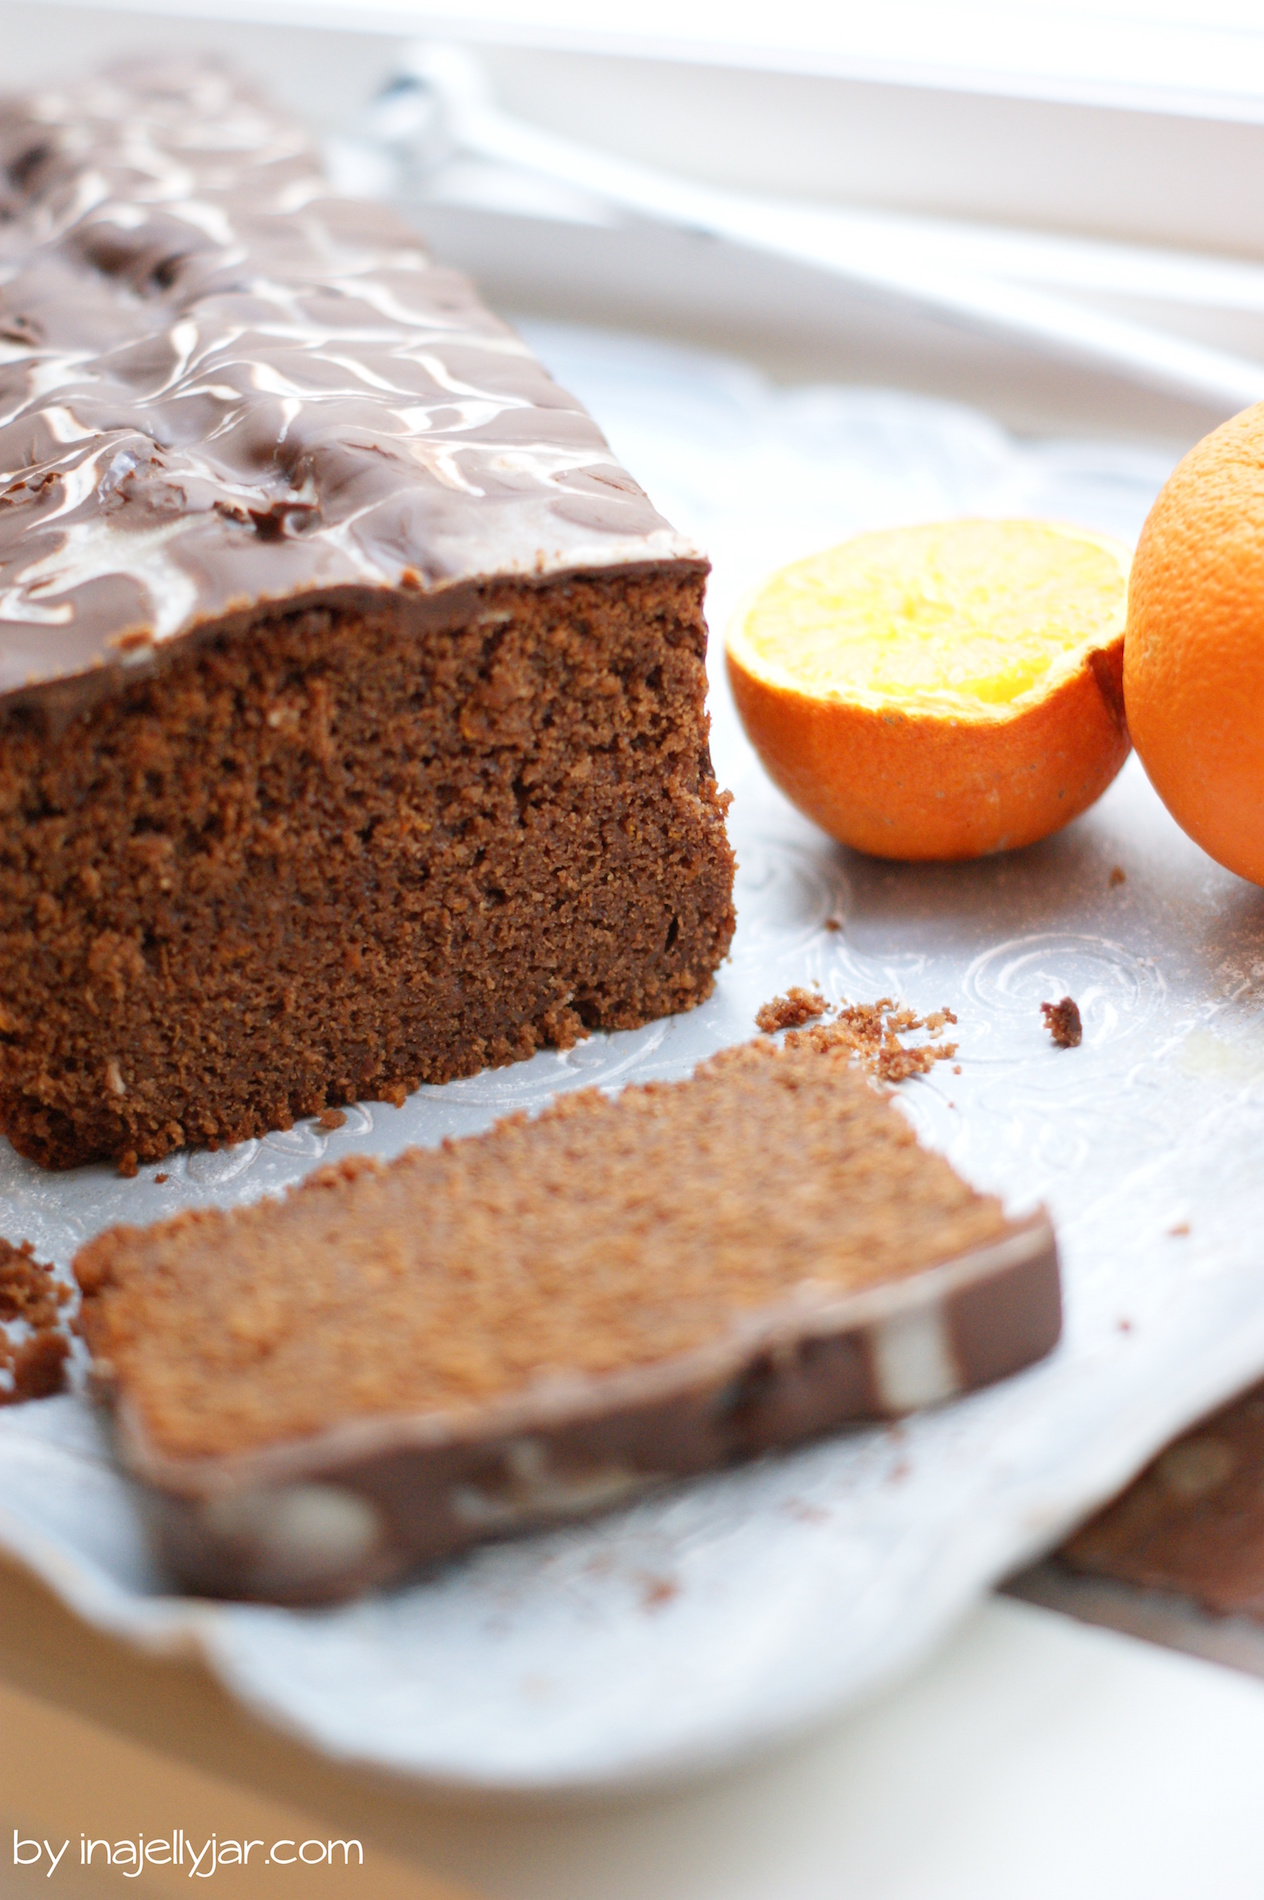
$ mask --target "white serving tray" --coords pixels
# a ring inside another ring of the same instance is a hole
[[[1022,1211],[1043,1198],[1058,1222],[1066,1274],[1067,1336],[1051,1360],[1001,1385],[891,1428],[866,1429],[671,1491],[602,1521],[483,1551],[409,1587],[336,1610],[301,1613],[173,1598],[150,1566],[137,1509],[86,1402],[71,1396],[0,1412],[0,1541],[92,1623],[157,1652],[193,1648],[244,1703],[332,1754],[460,1788],[554,1790],[652,1783],[740,1756],[872,1691],[927,1652],[991,1583],[1038,1552],[1131,1475],[1166,1437],[1264,1370],[1264,894],[1215,867],[1167,818],[1134,760],[1094,811],[1044,845],[972,865],[906,868],[834,848],[771,790],[737,728],[716,667],[714,747],[740,862],[738,939],[711,1001],[693,1014],[414,1095],[402,1110],[368,1103],[331,1135],[309,1123],[221,1153],[182,1155],[127,1181],[102,1168],[46,1175],[0,1146],[0,1230],[63,1264],[96,1229],[198,1203],[247,1201],[297,1179],[321,1158],[436,1141],[573,1087],[684,1074],[701,1055],[750,1035],[757,1005],[797,981],[858,1001],[888,994],[959,1014],[960,1075],[948,1063],[899,1091],[910,1117],[968,1176]],[[528,326],[547,362],[589,403],[666,513],[713,552],[712,627],[769,567],[863,527],[964,512],[1052,514],[1132,538],[1166,469],[1163,458],[1108,444],[1016,444],[978,414],[888,393],[831,389],[778,393],[732,362],[625,338]],[[1038,1006],[1071,992],[1086,1022],[1080,1049],[1054,1050]]]

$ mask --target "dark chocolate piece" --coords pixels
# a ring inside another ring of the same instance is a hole
[[[1186,1596],[1216,1614],[1264,1620],[1264,1387],[1257,1386],[1168,1445],[1124,1493],[1079,1529],[1058,1554],[1059,1561],[1082,1574]]]

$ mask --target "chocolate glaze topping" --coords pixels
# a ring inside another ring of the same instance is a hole
[[[383,207],[331,197],[311,141],[218,68],[171,61],[116,69],[76,86],[0,103],[0,697],[82,679],[94,698],[163,648],[232,611],[336,588],[444,590],[482,576],[543,575],[699,557],[656,513],[577,402],[558,387],[520,341],[482,307],[466,278],[433,264],[406,225]]]

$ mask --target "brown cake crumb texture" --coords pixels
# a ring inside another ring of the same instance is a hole
[[[9,1375],[0,1382],[0,1406],[50,1396],[62,1390],[69,1346],[64,1309],[72,1297],[70,1287],[55,1280],[53,1266],[35,1261],[30,1241],[15,1245],[0,1237],[0,1374]],[[11,1338],[9,1328],[19,1336]]]
[[[358,1156],[316,1173],[282,1200],[229,1211],[194,1209],[148,1229],[118,1228],[89,1243],[74,1263],[85,1296],[81,1324],[106,1388],[124,1397],[150,1445],[170,1457],[214,1456],[318,1434],[338,1421],[375,1415],[460,1414],[544,1380],[647,1366],[730,1335],[743,1316],[782,1308],[804,1284],[844,1292],[906,1275],[996,1240],[1011,1230],[998,1201],[976,1193],[939,1157],[920,1148],[905,1118],[856,1071],[847,1024],[729,1050],[705,1062],[689,1082],[630,1087],[613,1101],[594,1090],[563,1097],[535,1121],[512,1115],[487,1133],[382,1163]]]
[[[1245,1614],[1264,1621],[1264,1386],[1258,1386],[1168,1446],[1125,1493],[1078,1531],[1060,1553],[1060,1559],[1078,1571],[1146,1588],[1183,1594],[1219,1614]]]
[[[880,1081],[894,1084],[915,1075],[928,1073],[935,1063],[955,1057],[958,1047],[957,1043],[927,1043],[908,1047],[899,1038],[922,1029],[938,1038],[946,1025],[958,1023],[955,1013],[946,1008],[921,1017],[887,997],[870,1004],[840,1004],[834,1021],[805,1033],[817,1047],[846,1050],[864,1071]],[[799,1025],[827,1013],[829,1006],[819,994],[794,987],[784,996],[762,1006],[756,1017],[757,1026],[767,1034]]]
[[[795,1028],[826,1014],[829,1006],[825,998],[817,992],[796,986],[790,988],[785,996],[778,995],[756,1012],[755,1023],[763,1033],[774,1034],[789,1028]]]
[[[401,1103],[411,1089],[571,1044],[589,1030],[633,1027],[703,1001],[733,933],[732,860],[707,747],[701,571],[652,572],[470,587],[438,626],[433,603],[368,593],[351,605],[277,609],[180,648],[150,675],[54,730],[38,706],[9,705],[0,721],[0,1126],[22,1153],[55,1168],[114,1157],[125,1175],[187,1143],[219,1147],[366,1096]]]
[[[1082,1040],[1082,1023],[1078,1004],[1069,996],[1064,996],[1058,1003],[1041,1003],[1042,1014],[1053,1041],[1058,1047],[1071,1048],[1079,1046]]]

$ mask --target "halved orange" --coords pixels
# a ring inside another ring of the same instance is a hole
[[[747,734],[772,778],[800,809],[838,840],[875,855],[901,859],[963,859],[1028,844],[1060,828],[1087,808],[1114,778],[1130,750],[1121,691],[1129,551],[1120,541],[1077,528],[1033,520],[956,520],[866,534],[780,570],[742,602],[727,633],[727,664],[734,697]]]

